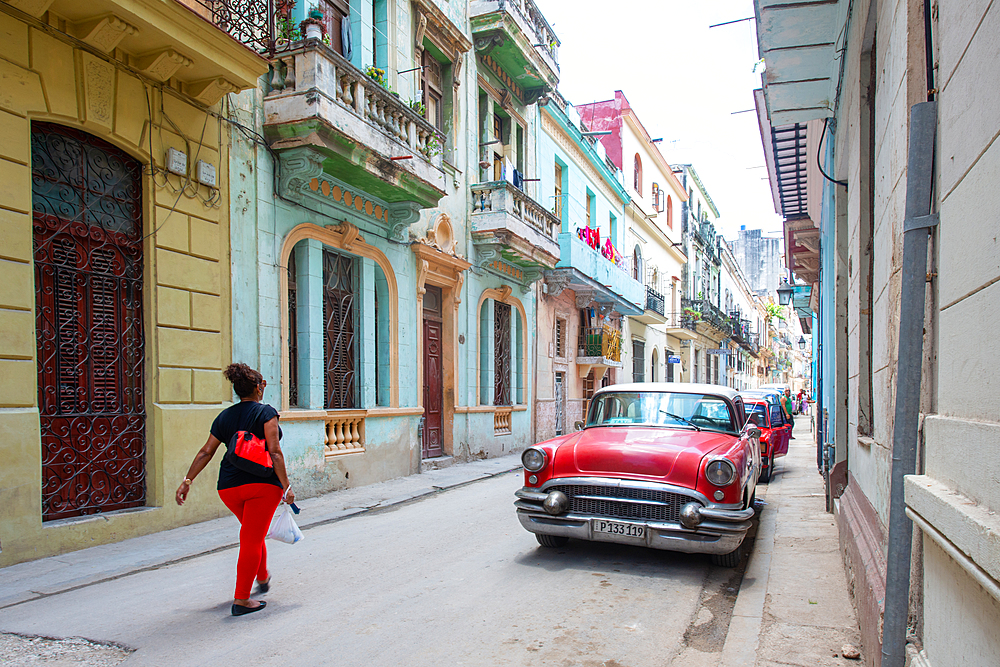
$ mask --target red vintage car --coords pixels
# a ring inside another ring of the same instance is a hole
[[[523,452],[524,487],[516,492],[517,515],[523,527],[534,534],[542,547],[562,547],[572,538],[639,545],[657,549],[710,554],[714,563],[732,568],[740,561],[742,545],[753,515],[754,492],[760,469],[759,429],[748,422],[741,397],[734,390],[718,385],[679,383],[640,383],[607,386],[594,394],[583,429],[537,444]]]
[[[780,406],[763,397],[759,397],[746,393],[741,393],[749,419],[753,421],[761,430],[760,443],[760,450],[762,465],[759,482],[768,483],[774,473],[775,459],[787,455],[791,436],[791,425],[784,417]]]

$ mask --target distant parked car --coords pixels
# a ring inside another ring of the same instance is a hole
[[[760,470],[760,428],[748,423],[741,396],[724,386],[686,383],[639,383],[607,386],[594,394],[583,429],[530,447],[523,453],[524,487],[516,492],[517,515],[522,525],[544,547],[562,547],[572,538],[629,544],[683,552],[710,554],[715,564],[734,568],[741,558],[741,548],[752,518],[754,493]]]
[[[785,420],[780,407],[776,404],[768,402],[766,397],[749,395],[753,392],[741,392],[749,418],[761,429],[760,444],[761,463],[762,467],[759,482],[768,483],[773,475],[775,459],[787,455],[791,434],[791,425]]]

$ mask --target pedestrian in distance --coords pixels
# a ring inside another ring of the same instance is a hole
[[[794,406],[794,402],[792,398],[790,389],[786,388],[783,395],[780,400],[781,406],[787,420],[791,426],[792,434],[790,435],[790,439],[795,439],[793,434],[794,432],[794,420],[793,416]]]
[[[266,606],[266,601],[249,599],[255,577],[259,593],[267,593],[270,584],[265,539],[274,512],[282,500],[293,504],[295,496],[290,486],[280,445],[281,430],[278,424],[278,413],[272,406],[261,403],[266,382],[259,372],[242,363],[234,363],[225,368],[224,374],[241,400],[220,413],[212,424],[207,442],[196,454],[184,480],[176,491],[176,504],[183,505],[191,488],[191,483],[212,459],[220,445],[230,442],[237,432],[247,432],[265,441],[273,467],[265,478],[237,467],[225,455],[220,466],[217,488],[220,497],[241,523],[236,585],[231,612],[235,617],[259,611]]]

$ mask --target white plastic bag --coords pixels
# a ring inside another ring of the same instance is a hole
[[[286,504],[283,510],[273,518],[268,532],[265,538],[272,539],[290,544],[294,544],[303,538],[303,534],[295,522],[291,508]]]

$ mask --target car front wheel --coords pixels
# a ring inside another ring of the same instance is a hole
[[[710,559],[712,564],[719,567],[730,568],[734,568],[738,566],[742,558],[745,543],[741,543],[739,547],[731,552],[724,554],[711,554]]]
[[[569,540],[567,537],[536,533],[535,536],[537,541],[542,547],[551,548],[558,548],[566,546]]]
[[[761,483],[768,483],[770,480],[773,468],[773,461],[769,460],[766,466],[764,466],[762,470],[758,481]]]

